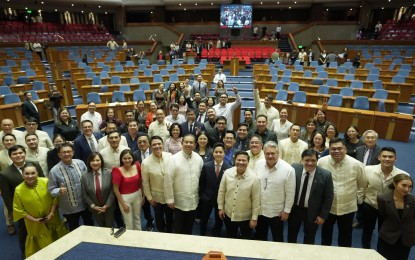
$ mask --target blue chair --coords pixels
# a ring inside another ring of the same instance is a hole
[[[121,91],[114,91],[112,96],[112,100],[113,104],[115,102],[125,102],[125,97],[123,92]]]
[[[402,68],[398,71],[397,76],[408,77],[409,77],[410,73],[410,70],[402,69]]]
[[[30,83],[30,78],[26,76],[18,76],[17,79],[17,84],[26,84]]]
[[[291,70],[287,70],[287,69],[283,71],[283,75],[281,76],[285,76],[290,77],[292,76],[292,71]]]
[[[136,77],[139,75],[139,69],[134,69],[133,76]]]
[[[288,96],[288,92],[284,90],[279,90],[276,96],[276,100],[285,101],[287,100]]]
[[[282,81],[278,81],[274,88],[276,90],[283,90],[284,87],[284,83]]]
[[[303,91],[297,91],[296,93],[295,91],[293,98],[293,102],[302,103],[306,103],[306,99],[307,97],[305,92]]]
[[[369,70],[374,67],[374,63],[366,63],[364,67],[364,69]]]
[[[320,72],[325,71],[325,66],[321,65],[322,66],[319,66],[315,68],[315,72]]]
[[[305,70],[303,74],[303,77],[312,77],[312,71],[310,70]]]
[[[26,76],[31,77],[36,77],[36,74],[34,70],[33,69],[30,69],[26,70]]]
[[[119,91],[126,92],[132,91],[131,90],[131,89],[129,85],[122,85],[119,87]]]
[[[351,88],[344,87],[346,88],[342,88],[339,94],[339,95],[344,96],[353,97],[354,93],[353,94],[353,89]]]
[[[385,103],[385,101],[383,100],[379,100],[378,105],[378,111],[382,112],[386,112]]]
[[[270,67],[270,75],[273,75],[278,74],[278,70],[274,67]]]
[[[351,88],[358,89],[362,89],[363,87],[363,82],[358,80],[353,80],[355,81],[351,81],[350,89]]]
[[[346,66],[339,66],[337,69],[337,73],[339,74],[343,74],[347,73],[347,69]]]
[[[354,80],[355,79],[354,74],[347,74],[344,76],[344,80]]]
[[[145,82],[144,83],[140,83],[139,88],[140,89],[144,91],[145,90],[150,90],[150,84]]]
[[[86,74],[86,78],[91,79],[97,75],[93,72],[87,72]]]
[[[156,64],[159,65],[165,65],[166,64],[165,60],[157,60]]]
[[[164,83],[164,89],[167,90],[169,88],[170,84],[174,83],[175,82],[167,81],[165,82]]]
[[[336,94],[332,94],[329,99],[328,102],[328,106],[338,107],[342,107],[342,105],[343,97],[340,95]]]
[[[293,63],[294,66],[299,65],[300,65],[300,61],[299,60],[295,60],[294,65]]]
[[[368,97],[362,96],[357,96],[354,102],[353,108],[356,109],[369,110],[369,101]]]
[[[35,90],[44,90],[44,83],[41,81],[34,81],[33,84],[32,89]]]
[[[284,64],[279,64],[278,66],[278,70],[286,70],[286,65]]]
[[[102,71],[110,72],[110,70],[111,70],[109,65],[105,65],[102,67]]]
[[[281,81],[284,83],[288,83],[291,82],[291,78],[288,76],[282,76],[280,80]]]
[[[107,85],[104,85],[100,87],[100,93],[102,93],[109,92],[109,89]]]
[[[111,84],[121,84],[122,83],[121,80],[120,76],[112,76],[111,79]]]
[[[376,80],[378,81],[374,81],[373,84],[373,88],[376,89],[383,89],[383,85],[381,80]]]
[[[159,66],[156,64],[152,64],[150,68],[153,70],[159,70]]]
[[[299,91],[299,83],[295,82],[290,82],[288,87],[288,91],[296,92]]]
[[[311,61],[310,63],[310,67],[317,67],[318,65],[318,61]]]
[[[78,64],[78,68],[84,68],[88,65],[87,64],[83,62],[79,62]]]
[[[164,82],[164,81],[161,75],[159,74],[154,74],[153,77],[153,82]]]
[[[175,65],[171,64],[168,64],[166,67],[167,70],[174,70],[175,69]]]
[[[144,91],[141,89],[137,89],[139,90],[135,90],[133,93],[133,101],[145,101],[146,99],[146,97]]]
[[[194,74],[197,74],[195,75],[200,74],[201,74],[201,72],[200,68],[196,67],[195,69],[194,67]]]
[[[399,76],[396,75],[395,77],[394,75],[391,81],[393,83],[398,83],[402,84],[400,83],[405,83],[405,77]]]
[[[278,82],[278,75],[277,74],[273,74],[271,80],[271,82]]]
[[[3,95],[12,94],[12,92],[9,86],[0,86],[0,95]]]
[[[337,68],[338,66],[338,64],[335,60],[334,62],[330,62],[329,64],[329,68]]]
[[[4,95],[4,104],[7,105],[7,104],[20,103],[21,101],[19,95],[15,93],[10,93],[12,94],[8,94]]]
[[[207,64],[207,59],[201,59],[199,65],[202,64]]]
[[[121,65],[121,62],[118,60],[117,59],[114,63],[114,67],[115,66]]]
[[[89,92],[87,96],[87,103],[92,102],[94,102],[96,104],[100,104],[101,102],[101,97],[100,97],[98,92]]]
[[[109,78],[109,73],[106,71],[101,71],[100,74],[100,78]]]
[[[97,62],[97,68],[101,68],[102,69],[105,64],[104,62]]]
[[[317,78],[316,78],[312,80],[312,85],[323,85],[324,83],[323,84],[323,79]]]
[[[169,81],[177,82],[181,81],[179,79],[178,74],[172,73],[174,74],[170,74],[169,77]]]
[[[30,62],[27,60],[21,60],[21,66],[26,66],[30,67]]]
[[[197,66],[201,69],[206,69],[206,65],[208,64],[204,63],[199,63],[199,66]]]
[[[144,60],[141,60],[141,64],[145,64],[143,65],[148,66],[150,65],[150,61],[146,59],[142,59]]]
[[[12,71],[11,67],[9,66],[1,66],[1,71],[0,69],[1,73],[11,73]]]
[[[140,72],[141,71],[143,71],[148,67],[144,64],[140,64],[138,68]]]
[[[130,60],[131,61],[126,61],[126,62],[125,66],[130,67],[135,66],[134,62]]]
[[[95,77],[92,77],[92,83],[90,84],[95,85],[101,85],[102,83],[101,77],[97,76],[93,76]]]
[[[380,68],[376,67],[372,67],[371,69],[370,67],[369,74],[379,75],[380,71]]]
[[[169,70],[167,69],[161,69],[160,72],[161,75],[169,75]]]
[[[87,73],[88,72],[92,72],[92,67],[90,66],[85,66],[84,68],[84,72]]]
[[[381,99],[387,99],[388,95],[388,90],[380,89],[376,89],[374,94],[372,98]]]
[[[152,76],[153,75],[152,70],[153,69],[144,69],[144,71],[143,75],[146,76]]]
[[[401,64],[400,66],[400,70],[406,70],[411,71],[411,64]]]
[[[336,86],[334,87],[338,86],[338,82],[337,79],[329,78],[328,80],[327,78],[326,85],[329,86]]]
[[[114,71],[117,72],[123,72],[124,70],[123,66],[122,65],[118,65],[114,67]]]
[[[318,77],[319,78],[323,78],[324,79],[328,78],[328,72],[326,71],[322,71],[318,72],[317,78]]]
[[[187,65],[188,64],[194,65],[195,63],[194,59],[188,59],[187,61]]]
[[[178,68],[177,70],[177,74],[180,75],[185,75],[186,74],[184,68]]]
[[[301,65],[295,65],[294,71],[303,71],[303,66]]]
[[[344,66],[347,68],[349,68],[353,66],[353,63],[350,61],[346,61],[348,62],[344,62],[343,65]]]
[[[130,84],[139,84],[140,82],[139,78],[130,78]]]
[[[180,65],[180,61],[177,59],[173,59],[172,64],[175,65]]]
[[[317,91],[318,94],[329,94],[329,87],[326,85],[320,85],[318,90]]]

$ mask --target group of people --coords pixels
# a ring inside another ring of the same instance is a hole
[[[141,209],[144,213],[146,230],[153,231],[153,221],[159,232],[170,232],[182,234],[192,234],[195,219],[200,221],[200,235],[222,236],[222,226],[225,225],[226,237],[235,238],[267,240],[270,228],[273,241],[296,243],[301,225],[304,231],[303,243],[314,244],[317,228],[322,225],[322,245],[331,245],[334,225],[339,229],[338,246],[351,247],[354,216],[363,227],[362,248],[370,248],[373,231],[377,222],[379,230],[378,251],[387,258],[406,259],[414,242],[415,218],[415,200],[411,192],[413,183],[408,173],[394,166],[397,156],[394,148],[377,146],[377,133],[372,130],[365,131],[362,139],[356,126],[345,129],[345,138],[339,138],[336,126],[327,120],[325,110],[317,110],[301,132],[301,126],[288,120],[288,112],[285,108],[279,111],[271,105],[272,97],[267,96],[261,102],[258,87],[254,85],[256,116],[250,109],[244,110],[244,119],[233,132],[233,112],[241,103],[237,87],[232,87],[236,101],[228,102],[228,90],[224,87],[226,77],[220,69],[215,77],[216,83],[215,97],[210,101],[207,85],[199,74],[192,86],[185,82],[177,90],[174,84],[167,90],[159,89],[150,105],[150,111],[146,112],[142,101],[138,101],[134,110],[126,110],[124,119],[117,118],[110,107],[103,118],[96,110],[96,103],[90,102],[78,125],[65,107],[58,110],[53,139],[40,129],[36,118],[26,117],[24,133],[15,129],[11,119],[2,119],[1,128],[0,165],[0,188],[5,206],[5,213],[9,234],[15,234],[13,221],[18,221],[19,241],[23,253],[28,257],[68,232],[59,215],[63,214],[70,232],[78,227],[82,218],[84,224],[106,227],[124,226],[128,229],[142,230]],[[213,210],[214,216],[213,228],[209,231],[208,224]],[[288,233],[284,234],[285,221],[288,226]]]

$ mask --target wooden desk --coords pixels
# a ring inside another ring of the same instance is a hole
[[[404,114],[399,114],[379,112],[375,112],[374,124],[373,128],[378,134],[380,138],[405,142],[408,142],[414,120],[412,115]]]
[[[15,127],[20,127],[24,126],[24,119],[22,115],[22,106],[21,108],[22,103],[13,103],[15,104],[1,105],[0,106],[0,118],[4,119],[5,118],[10,118],[14,123]],[[52,112],[44,107],[43,99],[40,100],[37,100],[33,102],[36,104],[39,111],[39,114],[41,122],[48,121],[52,120]]]

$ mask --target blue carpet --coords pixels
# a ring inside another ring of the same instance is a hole
[[[90,243],[83,242],[68,251],[57,259],[64,260],[78,259],[79,260],[86,259],[84,260],[93,259],[138,259],[142,260],[165,259],[197,260],[201,260],[204,255],[202,254],[178,252],[174,251],[151,249],[143,248],[127,247],[111,245],[100,244]],[[244,259],[249,260],[254,258],[237,257],[233,257],[225,256],[230,260]]]

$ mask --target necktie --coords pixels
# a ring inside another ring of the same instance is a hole
[[[94,142],[92,138],[90,137],[88,138],[91,151],[92,152],[96,152],[96,150]]]
[[[220,172],[220,166],[221,165],[217,164],[216,163],[215,170],[216,177],[218,177]]]
[[[242,141],[239,141],[238,150],[241,150],[242,148]]]
[[[202,114],[199,114],[198,120],[196,121],[201,122]]]
[[[306,172],[306,176],[305,176],[303,184],[301,193],[299,202],[299,206],[300,208],[304,208],[305,199],[307,190],[308,182],[309,178],[309,174],[310,173]]]
[[[201,82],[199,82],[199,88],[198,92],[200,93],[201,86]]]
[[[95,172],[95,178],[96,192],[96,196],[100,206],[102,205],[102,197],[100,184],[99,173],[97,172]]]
[[[370,149],[367,149],[365,154],[363,160],[364,165],[367,165],[370,153]]]
[[[144,151],[142,151],[142,162],[146,157],[146,152]]]
[[[193,124],[191,124],[189,130],[190,133],[194,132],[193,131]]]

